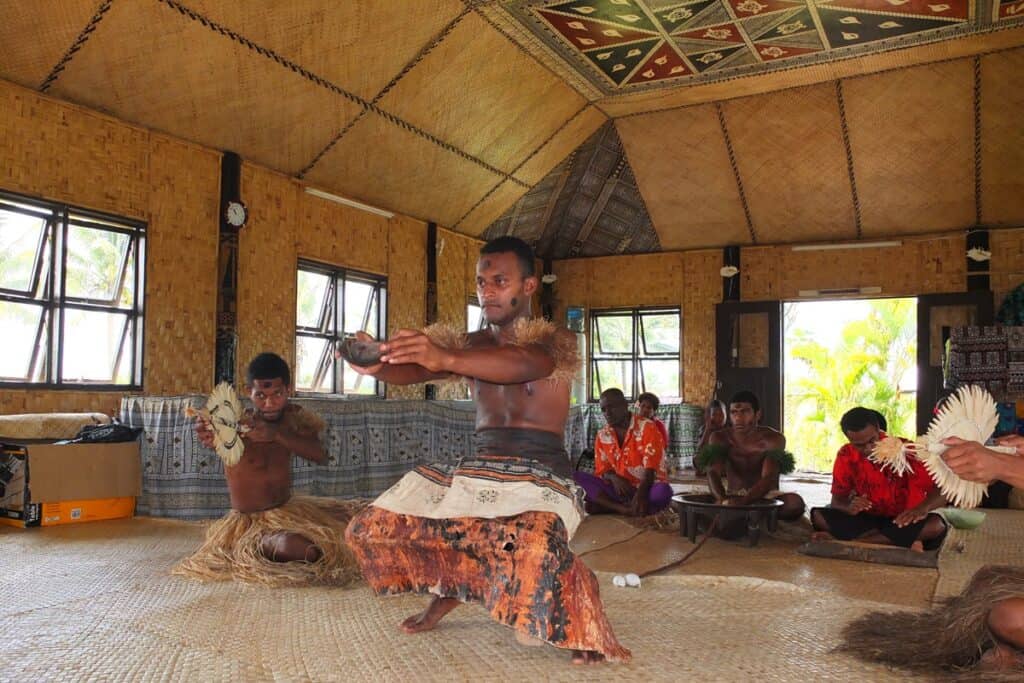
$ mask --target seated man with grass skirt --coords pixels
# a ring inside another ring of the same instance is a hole
[[[784,502],[777,515],[783,520],[795,520],[803,515],[805,508],[804,500],[797,493],[785,493],[779,490],[780,475],[794,470],[794,456],[785,450],[786,438],[774,429],[759,425],[761,414],[758,398],[751,391],[741,391],[732,397],[729,406],[731,425],[711,433],[707,444],[696,457],[697,468],[706,470],[711,493],[719,503],[731,506],[744,506],[761,499],[774,498]],[[723,530],[723,535],[734,535]]]
[[[354,510],[363,507],[362,503],[292,495],[291,470],[293,455],[321,465],[327,458],[319,437],[325,425],[317,415],[290,402],[291,372],[286,361],[274,353],[260,353],[248,365],[247,380],[253,408],[242,421],[250,428],[240,435],[245,451],[237,463],[224,468],[232,510],[209,526],[202,546],[172,570],[175,574],[202,581],[234,580],[277,587],[316,585],[344,586],[360,578],[354,557],[343,541],[345,527]],[[206,448],[214,448],[214,434],[207,419],[200,417],[194,426],[198,439]]]
[[[619,644],[604,613],[595,576],[569,549],[569,540],[582,518],[582,494],[573,482],[570,461],[564,447],[564,428],[568,413],[571,382],[579,366],[575,335],[546,321],[529,318],[530,300],[538,286],[532,249],[520,239],[503,236],[484,245],[477,266],[477,292],[488,327],[471,334],[434,327],[423,331],[403,330],[381,345],[381,362],[356,370],[390,383],[407,384],[457,377],[469,379],[477,409],[476,454],[455,462],[418,466],[351,521],[345,535],[371,587],[379,594],[416,593],[432,596],[425,610],[402,621],[401,629],[411,634],[429,630],[463,601],[480,603],[497,622],[512,627],[520,638],[572,650],[574,662],[627,661],[631,653]]]

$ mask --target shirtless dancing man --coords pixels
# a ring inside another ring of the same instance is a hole
[[[563,443],[572,378],[579,366],[574,335],[543,320],[530,320],[530,298],[537,288],[532,249],[518,238],[501,237],[484,245],[477,266],[477,292],[488,327],[473,333],[403,330],[381,345],[381,363],[356,370],[393,384],[409,384],[455,377],[469,380],[476,405],[476,454],[457,463],[420,466],[405,476],[351,522],[345,535],[370,585],[380,594],[411,592],[433,595],[425,611],[407,618],[400,627],[409,634],[429,630],[461,602],[480,602],[498,622],[515,628],[518,636],[573,650],[573,662],[626,661],[631,654],[617,642],[603,611],[594,575],[569,550],[568,541],[582,517],[582,497],[572,481],[571,465]]]

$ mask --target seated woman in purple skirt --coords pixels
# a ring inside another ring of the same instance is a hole
[[[586,510],[591,513],[611,512],[633,516],[644,516],[655,513],[667,507],[674,493],[667,481],[667,474],[664,462],[665,442],[658,429],[651,420],[630,413],[628,404],[621,389],[608,389],[601,394],[600,403],[607,425],[599,431],[595,440],[595,473],[576,472],[573,479],[586,493]]]

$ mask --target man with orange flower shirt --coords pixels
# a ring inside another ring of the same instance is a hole
[[[650,420],[630,413],[628,404],[621,389],[613,388],[601,393],[600,403],[607,425],[599,431],[595,440],[595,473],[576,472],[573,479],[586,493],[586,510],[591,513],[614,512],[631,516],[643,516],[655,513],[667,507],[673,494],[667,478],[664,460],[665,443],[655,424]]]

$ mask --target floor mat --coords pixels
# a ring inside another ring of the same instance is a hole
[[[938,559],[939,577],[933,600],[937,600],[959,594],[977,570],[987,564],[1000,564],[1024,566],[1024,544],[1021,537],[1024,532],[1024,511],[1012,510],[986,509],[986,520],[974,530],[950,529]]]
[[[620,574],[633,573],[643,576],[660,570],[679,562],[696,545],[676,534],[653,531],[644,531],[638,535],[620,543],[580,556],[585,564],[594,571],[610,572]]]
[[[640,534],[643,530],[631,524],[620,517],[612,515],[590,515],[585,518],[578,528],[570,543],[570,547],[575,554],[582,555],[625,541]]]
[[[62,680],[75,679],[137,681],[169,680],[320,681],[544,680],[671,681],[909,680],[906,676],[832,652],[844,623],[880,604],[847,599],[833,593],[753,578],[679,575],[649,577],[639,589],[613,587],[610,574],[599,574],[604,604],[620,640],[634,651],[633,663],[582,667],[570,665],[568,654],[550,647],[518,646],[511,630],[495,623],[478,606],[461,606],[432,631],[409,637],[396,629],[400,620],[423,607],[424,597],[377,598],[363,585],[349,589],[270,589],[230,583],[202,584],[167,575],[171,565],[200,542],[203,526],[139,519],[44,529],[0,531],[0,630],[29,636],[12,639],[4,646],[4,672],[18,672],[19,680]]]

